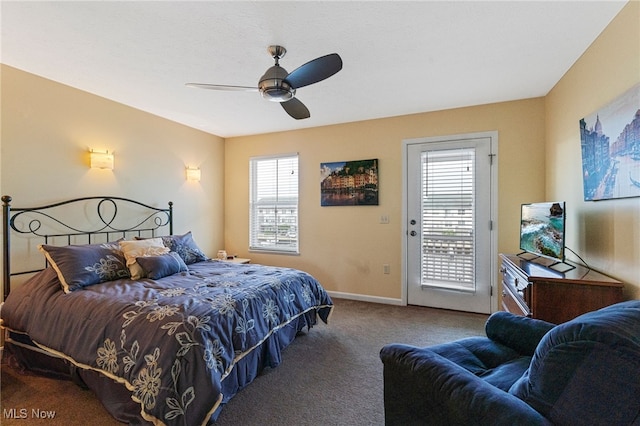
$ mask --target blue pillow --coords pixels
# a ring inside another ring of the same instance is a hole
[[[87,286],[118,279],[130,277],[124,256],[117,243],[111,243],[63,246],[40,245],[39,249],[44,255],[57,274],[64,292],[69,293]]]
[[[164,245],[169,248],[172,252],[176,252],[182,259],[186,265],[192,264],[198,262],[208,260],[208,257],[202,252],[193,239],[191,231],[190,231],[183,235],[174,235],[162,237]]]
[[[140,265],[148,278],[156,280],[179,272],[183,272],[188,270],[187,266],[180,256],[176,252],[171,252],[164,255],[139,257],[135,259],[139,265]]]

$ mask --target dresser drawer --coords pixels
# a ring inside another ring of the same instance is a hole
[[[526,304],[523,300],[519,295],[515,294],[511,287],[503,281],[502,300],[501,302],[503,310],[510,312],[517,315],[527,316],[531,316],[530,310]]]
[[[508,267],[503,264],[501,269],[502,277],[503,281],[517,293],[523,298],[526,289],[530,284],[527,276],[519,273],[518,269]]]

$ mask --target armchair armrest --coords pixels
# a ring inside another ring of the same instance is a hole
[[[487,337],[491,339],[515,350],[519,353],[525,355],[532,356],[542,337],[556,325],[554,324],[540,320],[516,315],[508,312],[500,311],[490,316],[485,325],[485,330]]]
[[[386,426],[428,425],[490,425],[503,426],[526,425],[552,425],[548,420],[520,399],[493,386],[452,362],[428,349],[398,344],[391,344],[382,348],[380,356],[384,366],[384,390],[385,422]]]

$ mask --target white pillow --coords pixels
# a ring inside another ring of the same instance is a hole
[[[120,247],[124,254],[126,260],[126,264],[131,274],[132,279],[136,280],[144,277],[144,271],[136,261],[136,258],[141,257],[154,256],[163,255],[169,253],[170,249],[164,246],[162,238],[150,238],[150,239],[126,241],[120,241],[119,243]]]

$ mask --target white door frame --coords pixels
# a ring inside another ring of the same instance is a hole
[[[498,272],[497,267],[498,213],[498,131],[493,131],[451,135],[431,137],[408,139],[402,141],[402,198],[402,244],[401,261],[402,265],[401,280],[401,305],[407,305],[408,301],[407,263],[408,221],[407,201],[408,197],[407,178],[408,169],[407,158],[408,145],[432,142],[442,142],[480,138],[491,138],[493,167],[491,167],[491,187],[490,214],[492,226],[490,238],[491,289],[491,312],[496,312],[498,308]]]

